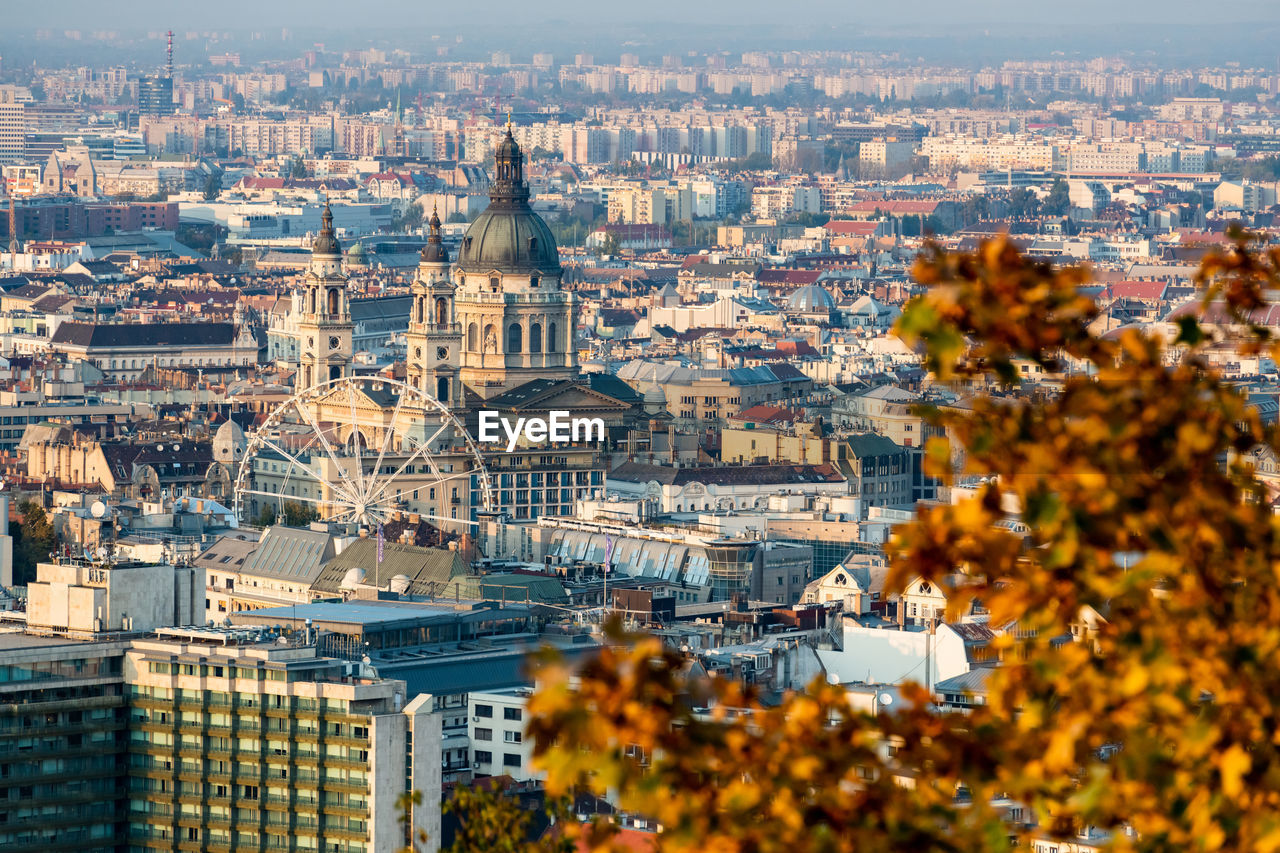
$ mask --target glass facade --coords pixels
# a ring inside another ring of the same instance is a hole
[[[121,681],[120,651],[105,650],[100,655],[0,664],[0,849],[8,853],[54,853],[59,850],[80,853],[115,853],[121,841],[128,717]]]
[[[709,561],[710,601],[728,601],[736,594],[749,595],[750,591],[752,572],[759,543],[725,540],[718,540],[706,544],[705,548]]]

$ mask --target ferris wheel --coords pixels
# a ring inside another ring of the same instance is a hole
[[[493,511],[494,497],[491,480],[479,450],[460,420],[439,400],[403,382],[372,376],[353,376],[329,380],[298,392],[276,408],[248,438],[235,480],[233,510],[241,523],[254,523],[266,509],[278,519],[297,507],[307,517],[374,527],[389,521],[398,510],[413,513],[443,529],[471,525],[469,510]]]

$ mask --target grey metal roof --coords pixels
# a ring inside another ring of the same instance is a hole
[[[376,538],[357,539],[327,562],[313,583],[313,589],[333,593],[339,592],[348,570],[355,568],[364,569],[367,583],[375,580],[375,574],[386,581],[400,573],[410,579],[408,593],[412,595],[429,595],[458,575],[465,574],[465,567],[456,551],[384,542],[382,560],[378,562]]]
[[[331,538],[327,533],[281,526],[272,526],[264,532],[257,548],[239,571],[246,574],[297,580],[310,586],[319,578],[325,562],[333,556],[334,548]]]
[[[376,602],[360,601],[343,602],[316,602],[249,611],[239,615],[256,619],[310,619],[315,623],[343,623],[367,626],[443,617],[454,619],[458,614],[453,608],[417,603],[393,601]]]
[[[965,673],[937,682],[934,686],[935,693],[962,693],[983,694],[987,693],[987,684],[995,669],[994,667],[977,667]]]
[[[441,654],[438,658],[407,661],[378,660],[375,665],[380,676],[405,680],[409,698],[421,693],[441,695],[493,690],[533,684],[528,655],[539,646],[534,643],[527,646],[510,646],[479,654]],[[596,643],[561,646],[560,650],[567,661],[574,662],[598,650]]]

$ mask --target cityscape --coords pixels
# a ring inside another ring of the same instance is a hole
[[[235,0],[223,10],[144,2],[16,11],[0,37],[0,843],[3,853],[187,851],[698,851],[1280,849],[1280,666],[1280,196],[1280,14],[1248,1],[1214,24],[1187,4],[1040,11],[996,0],[960,10],[929,1],[912,12],[803,0],[793,8],[593,9],[577,2],[438,10],[400,2],[249,7]]]

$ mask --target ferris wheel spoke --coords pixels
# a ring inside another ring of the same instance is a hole
[[[425,441],[417,447],[399,468],[376,488],[371,488],[370,499],[375,499],[379,496],[389,487],[390,483],[403,474],[407,467],[425,454],[429,465],[434,468],[434,461],[430,456],[430,445],[453,423],[447,418],[439,428]]]
[[[323,484],[327,483],[325,478],[304,463],[295,455],[286,450],[278,444],[267,437],[260,435],[256,437],[258,441],[283,456],[303,471],[309,474],[319,483]],[[335,483],[329,483],[330,487],[342,493],[345,498],[353,499],[349,492]]]
[[[365,493],[367,498],[371,498],[377,475],[381,469],[385,456],[395,432],[398,421],[407,392],[403,391],[399,394],[390,422],[385,428],[385,435],[376,461],[373,470],[373,476]]]
[[[293,496],[270,492],[265,490],[243,489],[241,493],[247,495],[254,495],[271,498],[286,502],[299,501],[324,506],[350,506],[349,502],[344,500],[336,500],[303,496]]]
[[[414,451],[396,471],[377,485],[370,496],[370,500],[376,500],[382,496],[396,479],[400,477],[411,464],[420,458],[425,459],[427,464],[437,476],[437,481],[444,479],[429,452],[429,443],[425,443],[417,447]]]
[[[308,409],[299,402],[295,401],[293,407],[310,427],[315,431],[326,453],[338,472],[343,482],[344,491],[354,497],[353,484],[344,464],[325,434],[321,425]],[[337,487],[335,482],[332,486]]]
[[[352,431],[349,437],[356,463],[355,465],[356,493],[361,496],[367,493],[366,480],[363,468],[363,458],[360,447],[363,442],[363,435],[356,420],[355,395],[354,386],[349,383],[346,387],[349,412]]]
[[[420,518],[456,524],[472,526],[477,526],[478,522],[463,519],[449,518],[432,514],[418,513]]]
[[[280,483],[280,493],[283,496],[289,487],[294,474],[295,466],[291,461],[285,474]],[[304,446],[295,454],[300,458],[305,455],[309,458],[312,447],[316,444],[318,438],[314,433]],[[298,481],[302,482],[301,488],[308,488],[301,476]],[[318,484],[323,487],[323,483]]]

